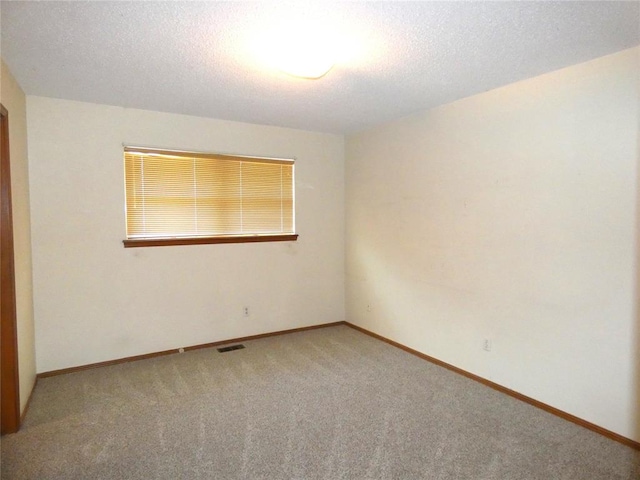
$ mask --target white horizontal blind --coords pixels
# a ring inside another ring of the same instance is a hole
[[[127,239],[217,236],[277,235],[294,233],[294,162],[290,160],[277,160],[209,154],[198,154],[126,147],[124,155],[125,165]]]

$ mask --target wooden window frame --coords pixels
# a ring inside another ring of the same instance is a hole
[[[263,242],[297,241],[298,234],[288,234],[286,235],[256,235],[234,236],[191,237],[154,238],[136,239],[125,239],[123,242],[125,248],[140,247],[167,246],[199,245],[204,244],[248,243]]]

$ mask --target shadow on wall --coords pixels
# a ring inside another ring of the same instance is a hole
[[[634,393],[633,404],[635,409],[634,414],[634,424],[633,426],[634,440],[640,441],[640,129],[639,127],[637,138],[636,175],[636,225],[635,229],[636,235],[635,256],[636,254],[635,263],[635,327],[632,333],[635,340],[633,358],[635,362],[632,369],[635,383],[633,391]],[[640,111],[640,101],[639,103],[639,113]]]

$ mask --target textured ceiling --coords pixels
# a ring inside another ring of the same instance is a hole
[[[298,2],[290,4],[262,2],[0,2],[2,57],[27,94],[336,133],[349,133],[451,101],[640,44],[640,2]],[[270,68],[254,58],[252,47],[264,29],[276,24],[285,32],[301,21],[316,21],[325,29],[327,38],[340,41],[342,57],[332,71],[319,80],[299,80]]]

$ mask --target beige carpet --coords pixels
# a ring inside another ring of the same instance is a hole
[[[212,348],[43,379],[38,384],[22,431],[1,438],[1,470],[3,479],[377,479],[640,480],[640,453],[429,363],[344,326],[339,326],[245,342],[246,349],[221,354]]]

